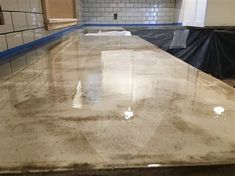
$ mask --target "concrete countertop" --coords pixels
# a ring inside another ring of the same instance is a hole
[[[0,173],[17,173],[37,171],[52,171],[80,169],[90,171],[100,169],[140,169],[157,168],[163,166],[182,166],[235,164],[235,90],[221,81],[202,72],[136,36],[128,37],[90,37],[73,35],[52,47],[46,47],[17,58],[10,63],[6,63],[4,68],[13,70],[14,74],[7,78],[0,79]],[[23,62],[28,64],[22,68]]]

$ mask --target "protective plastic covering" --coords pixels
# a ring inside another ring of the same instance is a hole
[[[131,32],[127,31],[110,31],[104,32],[100,31],[97,33],[88,33],[84,35],[89,36],[131,36]]]
[[[235,74],[235,30],[231,30],[199,29],[190,29],[189,34],[186,45],[186,48],[176,49],[169,49],[173,39],[175,30],[173,29],[167,29],[165,30],[137,30],[131,31],[133,35],[137,35],[170,53],[190,64],[202,70],[215,76],[220,78],[224,78],[233,77]]]
[[[186,48],[187,40],[189,34],[189,30],[177,30],[174,32],[174,36],[170,46],[170,49],[183,49],[181,48],[185,49]]]
[[[136,35],[153,44],[166,51],[169,50],[172,40],[174,36],[174,31],[176,30],[168,29],[157,29],[159,30],[153,29],[146,29],[140,30],[136,29],[138,30],[131,30],[132,35]]]

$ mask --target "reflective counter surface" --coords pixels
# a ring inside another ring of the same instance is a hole
[[[185,63],[147,42],[135,36],[129,37],[88,37],[80,35],[73,35],[59,43],[39,49],[18,57],[0,66],[0,172],[18,172],[36,170],[97,169],[128,168],[150,168],[162,166],[176,166],[222,164],[235,164],[235,90],[219,80],[208,75]]]

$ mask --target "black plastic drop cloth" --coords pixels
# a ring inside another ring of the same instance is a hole
[[[131,31],[133,35],[137,35],[164,50],[179,58],[193,66],[199,69],[216,77],[221,78],[227,78],[235,76],[235,30],[231,30],[201,29],[190,29],[186,47],[185,49],[169,49],[174,35],[174,29],[163,29],[159,30],[133,30]]]

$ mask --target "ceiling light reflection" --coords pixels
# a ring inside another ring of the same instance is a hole
[[[156,167],[160,167],[162,165],[158,164],[148,164],[148,167],[151,168]]]
[[[82,85],[80,80],[79,79],[77,86],[76,93],[73,100],[73,108],[80,109],[82,109],[83,105],[82,98]]]
[[[219,106],[218,106],[213,109],[213,110],[216,115],[222,115],[223,112],[224,114],[225,109],[223,107]]]
[[[123,113],[125,119],[127,120],[133,118],[134,114],[132,110],[130,109],[132,108],[128,108],[127,111],[124,111],[124,115]]]

